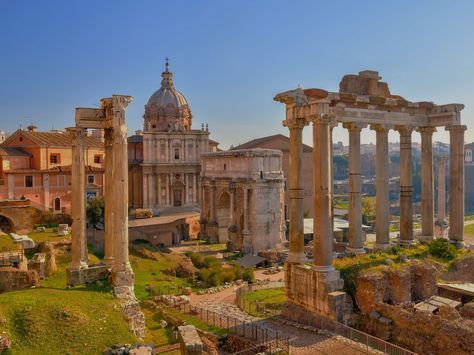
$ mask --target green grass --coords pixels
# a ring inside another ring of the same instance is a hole
[[[243,298],[245,302],[245,308],[246,312],[254,316],[260,317],[265,316],[264,312],[260,311],[257,305],[257,302],[262,309],[264,308],[269,310],[270,315],[274,311],[281,310],[282,305],[287,299],[284,288],[275,288],[271,289],[264,289],[251,292],[244,294]]]
[[[470,225],[465,226],[464,231],[466,235],[466,236],[473,237],[474,237],[474,224],[470,224]]]
[[[53,233],[51,228],[47,228],[45,232],[32,232],[27,235],[37,243],[47,241],[57,241],[65,239],[71,239],[70,235],[68,236],[57,236],[55,232],[54,231]]]
[[[144,300],[149,299],[149,294],[146,287],[149,285],[155,289],[160,287],[164,288],[168,287],[183,286],[190,286],[189,282],[185,279],[165,274],[164,271],[174,267],[178,265],[178,261],[179,255],[171,254],[167,254],[156,252],[152,252],[149,258],[142,257],[137,255],[132,252],[130,256],[130,261],[135,274],[135,294],[139,300]]]
[[[19,248],[19,244],[14,243],[10,236],[5,234],[6,235],[0,235],[0,251],[5,250],[16,250]]]
[[[70,290],[66,289],[66,281],[65,268],[68,264],[64,263],[58,265],[58,272],[47,280],[42,281],[39,288],[22,290],[0,294],[0,317],[7,321],[1,323],[0,329],[8,334],[12,342],[11,354],[99,354],[106,348],[116,343],[133,343],[138,341],[128,329],[119,306],[110,291],[107,285],[101,287],[94,285],[80,286]],[[94,261],[94,256],[89,257]]]

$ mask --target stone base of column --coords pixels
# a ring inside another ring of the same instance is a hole
[[[373,250],[376,251],[385,251],[391,248],[391,244],[389,243],[375,243]]]
[[[304,252],[298,253],[294,253],[290,252],[286,260],[287,263],[304,264],[305,264],[309,261],[306,257],[305,253]]]
[[[108,278],[109,274],[109,271],[106,265],[100,264],[92,265],[89,267],[78,269],[68,268],[66,269],[67,283],[68,287],[72,287],[89,283],[92,283],[99,280],[103,280]]]
[[[71,263],[70,269],[73,270],[81,270],[86,269],[90,266],[85,262],[81,262],[77,263]]]
[[[134,281],[135,279],[133,270],[130,270],[123,271],[112,271],[111,275],[113,290],[116,296],[123,294],[134,294]]]
[[[415,240],[411,239],[398,239],[397,242],[397,244],[403,247],[409,247],[417,244],[419,243]]]
[[[284,307],[283,315],[295,321],[308,324],[306,316],[311,314],[311,318],[322,318],[344,323],[350,318],[351,309],[347,307],[346,300],[347,295],[342,290],[344,282],[340,277],[340,273],[331,266],[327,266],[316,268],[310,268],[304,265],[285,263],[285,273],[286,289],[288,300]]]
[[[102,262],[107,266],[110,271],[113,267],[114,263],[114,258],[112,257],[106,257],[108,258],[104,258]]]
[[[233,225],[231,225],[228,229],[228,233],[229,239],[227,243],[226,243],[228,251],[233,251],[238,250],[237,239],[237,226]]]
[[[419,235],[421,236],[417,236],[417,239],[421,242],[428,242],[434,239],[434,236],[432,235]]]
[[[356,255],[365,254],[366,252],[367,251],[363,248],[355,248],[347,247],[345,251],[346,255]]]

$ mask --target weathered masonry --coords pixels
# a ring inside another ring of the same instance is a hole
[[[457,246],[463,248],[464,194],[464,169],[463,165],[465,125],[461,125],[462,104],[437,105],[431,102],[410,102],[400,96],[391,94],[387,83],[381,81],[378,72],[366,70],[356,75],[345,75],[340,83],[339,92],[330,92],[320,89],[305,89],[299,88],[278,94],[274,99],[286,105],[286,118],[282,123],[290,130],[290,174],[289,183],[290,205],[290,253],[287,261],[286,276],[289,316],[296,317],[299,309],[343,321],[345,296],[340,290],[343,284],[338,272],[332,265],[333,258],[331,141],[332,129],[340,123],[349,131],[349,179],[350,183],[349,244],[346,252],[350,254],[364,253],[361,222],[360,131],[368,127],[376,132],[376,248],[385,249],[389,247],[388,158],[388,133],[391,128],[400,133],[400,243],[408,245],[414,242],[413,229],[411,151],[411,141],[413,130],[421,133],[422,151],[422,234],[424,238],[433,238],[434,232],[433,164],[432,135],[438,127],[444,127],[450,134],[450,173],[449,240]],[[313,126],[313,145],[314,261],[312,269],[304,266],[303,220],[301,168],[302,162],[302,129],[311,122]]]
[[[131,96],[113,95],[112,97],[101,99],[101,108],[76,108],[76,127],[66,129],[72,137],[73,151],[72,176],[72,216],[73,220],[72,231],[72,258],[71,265],[68,271],[68,284],[73,285],[91,281],[93,279],[102,277],[111,272],[113,289],[116,295],[123,293],[133,293],[134,279],[134,274],[129,261],[128,236],[128,171],[127,160],[127,129],[125,125],[125,109],[132,100]],[[104,264],[89,266],[87,252],[86,227],[86,204],[84,166],[84,137],[88,128],[104,130],[105,148],[105,177],[106,181],[104,197],[105,203],[105,225]]]

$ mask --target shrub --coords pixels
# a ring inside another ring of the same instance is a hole
[[[432,256],[447,260],[453,260],[456,256],[457,250],[455,246],[449,243],[449,241],[445,239],[440,238],[430,241],[428,244],[428,251]]]
[[[243,273],[243,280],[249,282],[254,282],[255,280],[254,272],[253,269],[249,268],[247,268]]]
[[[186,252],[185,255],[189,257],[191,260],[194,266],[199,269],[204,267],[204,259],[202,255],[198,253],[190,251],[191,252]]]

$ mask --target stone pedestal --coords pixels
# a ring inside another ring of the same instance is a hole
[[[450,202],[449,209],[450,213],[449,220],[449,241],[459,247],[465,247],[464,238],[464,133],[467,128],[465,125],[455,125],[446,127],[450,134]]]
[[[396,127],[396,129],[400,134],[400,170],[401,174],[400,179],[400,243],[403,245],[409,245],[414,244],[413,231],[413,222],[412,189],[412,163],[411,140],[412,128],[410,127],[405,126],[401,127]]]

